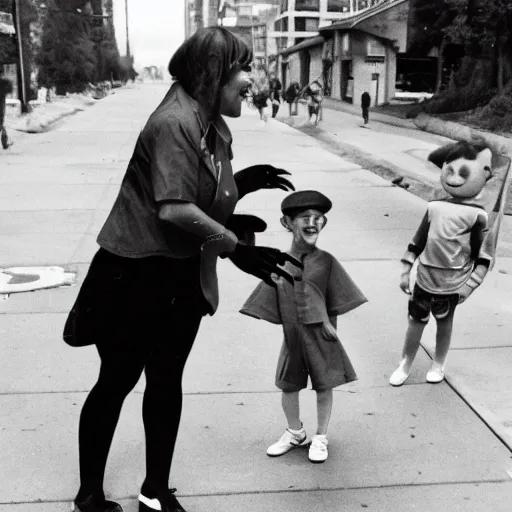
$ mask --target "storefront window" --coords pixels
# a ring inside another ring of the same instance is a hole
[[[319,11],[319,0],[296,0],[295,3],[295,10],[298,11]]]
[[[330,12],[350,12],[350,0],[328,0],[327,5],[327,10]]]

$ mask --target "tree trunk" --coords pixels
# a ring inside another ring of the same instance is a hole
[[[437,66],[437,77],[435,93],[436,95],[440,93],[442,87],[443,79],[444,55],[446,44],[446,37],[443,37],[440,45]]]
[[[504,52],[505,43],[501,40],[499,40],[497,46],[498,46],[497,67],[497,86],[498,94],[502,94],[504,89],[504,74],[505,62],[504,64],[505,56],[505,50]]]

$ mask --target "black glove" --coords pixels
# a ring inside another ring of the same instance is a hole
[[[303,263],[293,257],[274,248],[237,244],[234,252],[228,254],[229,259],[241,270],[262,280],[269,285],[275,287],[276,283],[271,278],[271,274],[280,275],[292,284],[294,281],[292,276],[277,265],[283,266],[288,261],[299,268],[303,270]]]
[[[229,218],[226,224],[226,228],[234,233],[240,241],[251,245],[255,245],[255,233],[265,232],[267,225],[263,220],[256,216],[240,214],[232,214]]]
[[[282,177],[282,175],[292,175],[287,170],[280,169],[268,164],[261,164],[248,167],[234,174],[234,179],[238,189],[239,199],[250,193],[264,188],[269,189],[279,188],[285,191],[291,190],[294,191],[295,189],[292,183],[288,180]]]

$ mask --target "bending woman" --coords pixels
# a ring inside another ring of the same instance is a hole
[[[281,176],[287,172],[266,165],[249,167],[233,176],[231,165],[231,134],[221,116],[238,117],[241,113],[241,104],[251,85],[248,73],[252,55],[246,44],[220,26],[198,31],[179,48],[171,60],[169,70],[176,81],[149,119],[138,139],[114,205],[98,237],[100,248],[94,257],[64,329],[64,339],[73,346],[96,345],[101,361],[98,380],[85,401],[80,417],[79,437],[80,488],[75,500],[76,510],[82,512],[121,512],[120,504],[104,499],[103,482],[108,454],[124,400],[145,371],[146,385],[142,407],[146,450],[146,475],[139,497],[139,511],[184,512],[168,482],[182,408],[182,373],[203,316],[214,313],[217,306],[216,256],[226,256],[243,271],[272,283],[271,272],[292,278],[280,268],[290,257],[278,250],[239,243],[238,237],[246,239],[255,218],[232,215],[238,199],[260,188],[294,189],[292,184]]]

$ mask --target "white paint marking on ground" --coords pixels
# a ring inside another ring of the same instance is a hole
[[[52,288],[67,285],[71,285],[75,283],[76,274],[72,272],[66,272],[63,268],[55,266],[50,266],[46,267],[15,267],[0,269],[0,295],[6,295],[2,298],[6,299],[10,293],[14,293],[27,292],[42,289]]]

